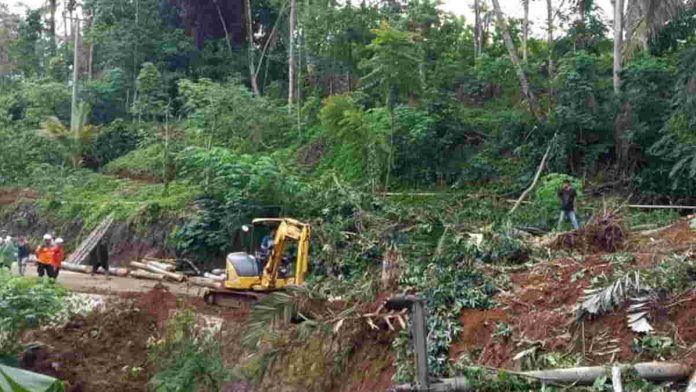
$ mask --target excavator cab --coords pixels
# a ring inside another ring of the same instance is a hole
[[[249,249],[245,252],[236,252],[228,254],[226,261],[226,278],[223,283],[224,289],[220,290],[208,291],[204,296],[209,303],[220,303],[223,297],[235,297],[242,300],[256,300],[266,292],[278,290],[290,285],[300,285],[304,283],[309,261],[309,245],[311,233],[310,225],[291,218],[262,218],[252,220],[252,226],[243,227],[243,231],[249,236]],[[259,233],[264,231],[275,233],[271,247],[265,252],[253,249]]]

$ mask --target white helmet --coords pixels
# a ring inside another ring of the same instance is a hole
[[[43,238],[45,240],[52,240],[53,237],[49,234],[48,233],[44,235]]]
[[[56,244],[63,244],[64,242],[64,240],[63,239],[59,237],[59,239],[58,237],[55,241]]]

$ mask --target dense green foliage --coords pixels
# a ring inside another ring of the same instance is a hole
[[[215,339],[209,332],[202,331],[196,322],[195,314],[189,310],[182,310],[168,320],[165,333],[162,339],[152,343],[149,347],[149,359],[158,370],[149,382],[153,391],[164,392],[179,392],[197,390],[219,390],[226,375],[220,352],[221,347]]]
[[[81,109],[71,114],[72,40],[51,35],[43,10],[29,10],[9,27],[7,51],[0,50],[0,186],[31,187],[39,192],[39,212],[57,224],[79,222],[88,230],[111,212],[121,221],[151,224],[170,221],[167,249],[176,255],[213,263],[243,245],[239,226],[259,216],[293,216],[313,224],[311,285],[328,296],[369,297],[385,258],[400,260],[401,279],[393,290],[420,292],[434,311],[428,317],[433,374],[448,375],[455,369],[447,358],[448,347],[458,332],[457,315],[462,308],[490,308],[495,285],[483,276],[479,263],[520,264],[530,258],[517,229],[553,230],[558,218],[556,193],[563,178],[570,178],[580,193],[579,212],[585,222],[601,197],[646,202],[694,203],[696,168],[696,30],[691,9],[680,12],[623,61],[620,89],[614,92],[608,21],[589,0],[559,9],[554,40],[529,37],[528,54],[517,73],[491,12],[485,12],[482,48],[474,53],[474,28],[462,18],[441,11],[436,0],[413,0],[352,3],[312,0],[298,3],[298,27],[295,36],[296,86],[288,86],[289,28],[287,6],[281,1],[252,1],[250,47],[241,23],[218,23],[244,20],[244,16],[224,8],[212,15],[196,2],[89,0],[80,6],[91,19],[85,28],[76,98]],[[214,354],[190,352],[189,339],[175,338],[156,353],[184,378],[171,378],[164,367],[152,385],[163,390],[192,387],[204,371],[189,359]],[[539,185],[512,215],[510,202],[529,186],[546,150],[549,155]],[[635,212],[628,217],[631,224],[662,223],[677,217],[671,212]],[[538,111],[522,93],[517,74],[524,72],[539,103]],[[522,37],[520,20],[508,19],[513,42],[519,49]],[[400,378],[408,375],[403,339],[398,340]],[[473,241],[467,233],[482,233],[481,242]],[[185,336],[188,323],[177,329]],[[182,384],[169,387],[169,378]],[[293,104],[286,99],[293,88]]]
[[[36,328],[45,323],[63,309],[63,302],[64,290],[47,280],[41,280],[33,278],[15,277],[11,275],[8,270],[1,268],[0,273],[0,332],[0,357],[13,351],[17,342],[17,333],[25,329]]]

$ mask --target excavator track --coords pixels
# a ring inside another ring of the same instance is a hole
[[[214,305],[233,308],[239,308],[245,306],[252,305],[268,295],[267,293],[246,291],[228,290],[211,290],[206,291],[204,294],[204,298],[205,302],[211,305]]]

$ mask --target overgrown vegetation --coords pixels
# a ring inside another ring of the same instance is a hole
[[[242,248],[241,225],[261,216],[292,216],[313,224],[311,291],[322,298],[341,298],[348,306],[370,302],[381,288],[378,277],[385,261],[395,264],[400,279],[387,285],[391,292],[418,293],[427,299],[431,371],[439,377],[455,372],[447,351],[459,332],[458,315],[463,308],[491,308],[497,282],[484,275],[482,264],[516,268],[535,259],[523,236],[556,230],[558,219],[558,186],[568,178],[578,191],[578,214],[589,227],[561,238],[573,248],[615,251],[624,245],[628,227],[667,224],[680,216],[674,211],[615,213],[614,203],[694,204],[696,169],[696,82],[694,2],[679,1],[678,11],[653,18],[634,0],[628,5],[647,32],[628,30],[625,49],[612,53],[608,19],[593,1],[551,2],[549,37],[522,34],[524,21],[492,11],[484,0],[478,25],[443,11],[435,0],[352,2],[298,1],[296,30],[291,33],[287,5],[280,1],[253,1],[248,31],[243,2],[219,8],[199,2],[90,0],[83,2],[58,2],[89,19],[82,31],[84,44],[74,48],[72,38],[55,31],[57,13],[28,9],[23,16],[0,4],[0,186],[29,187],[39,192],[34,204],[42,218],[57,225],[76,222],[86,232],[111,213],[119,221],[139,224],[145,233],[150,224],[170,221],[167,251],[201,262],[222,262],[225,253]],[[163,390],[218,387],[224,376],[207,341],[196,352],[190,317],[183,313],[152,352],[164,363],[152,386]],[[657,269],[645,272],[649,281],[674,293],[688,285],[676,263],[664,267],[673,277]],[[398,379],[409,379],[411,372],[405,336],[396,340]],[[516,198],[531,184],[543,159],[541,180],[513,214],[509,212]],[[502,24],[494,24],[496,16],[505,21],[521,61],[509,55]],[[70,77],[75,53],[79,59],[73,114]],[[614,87],[612,57],[624,53],[623,68]],[[313,317],[306,317],[307,332],[330,335]],[[271,365],[275,350],[255,357],[259,369]],[[525,387],[522,381],[504,379],[511,391]],[[618,275],[594,283],[595,288],[607,287]],[[193,359],[211,365],[211,378]],[[305,347],[310,354],[326,347]],[[1,208],[9,215],[16,205]],[[31,290],[50,290],[39,284]]]
[[[27,278],[13,276],[3,268],[0,272],[0,358],[12,356],[18,349],[18,335],[21,331],[32,328],[36,328],[47,323],[63,309],[63,298],[65,291],[46,279]]]

